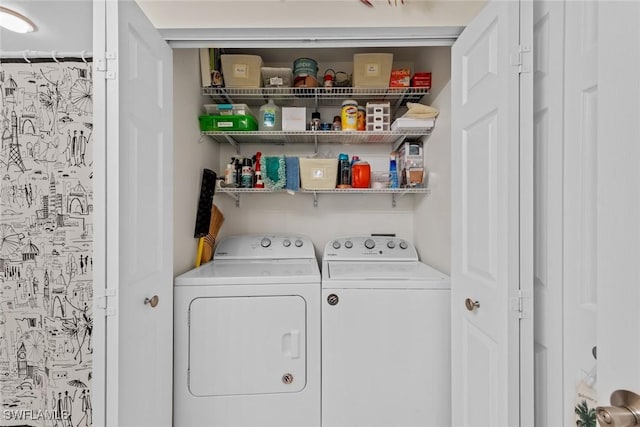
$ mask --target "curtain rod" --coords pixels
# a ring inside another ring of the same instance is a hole
[[[22,51],[0,51],[0,58],[5,59],[21,59],[28,63],[33,59],[34,62],[53,61],[51,62],[70,60],[78,60],[76,59],[90,61],[93,55],[91,51],[77,51],[73,52],[63,51],[39,51],[26,50]]]

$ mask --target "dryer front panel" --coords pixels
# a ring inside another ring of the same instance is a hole
[[[301,296],[282,296],[218,297],[195,298],[189,305],[189,389],[191,394],[198,397],[209,396],[249,395],[273,393],[289,393],[302,391],[306,384],[306,302]]]

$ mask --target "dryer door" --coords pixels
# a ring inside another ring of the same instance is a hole
[[[302,391],[306,383],[306,302],[301,296],[257,296],[253,297],[206,297],[194,299],[190,304],[189,333],[189,391],[195,396],[250,395],[268,393],[286,393]]]

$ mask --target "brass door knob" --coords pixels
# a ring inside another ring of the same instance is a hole
[[[157,295],[155,295],[151,298],[145,298],[144,300],[144,304],[147,305],[147,304],[154,308],[158,305],[159,299]]]
[[[476,308],[478,308],[480,307],[480,303],[477,301],[475,301],[470,298],[466,298],[465,300],[465,304],[466,308],[468,311],[472,311]]]
[[[628,390],[617,390],[612,393],[610,400],[611,406],[600,406],[596,408],[596,415],[599,423],[602,427],[606,426],[617,427],[624,427],[638,425],[638,420],[640,420],[640,396]]]

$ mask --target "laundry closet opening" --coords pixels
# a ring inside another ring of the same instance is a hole
[[[336,237],[377,233],[392,234],[415,243],[421,260],[446,273],[450,271],[450,46],[445,42],[418,45],[389,39],[372,46],[353,40],[350,46],[344,46],[348,41],[318,43],[323,47],[288,47],[292,42],[280,41],[266,42],[269,46],[255,48],[220,42],[212,45],[221,47],[226,55],[258,55],[264,66],[272,69],[291,68],[291,76],[295,81],[297,60],[308,57],[317,65],[316,81],[322,87],[325,75],[333,76],[333,91],[343,91],[344,96],[335,94],[329,99],[319,99],[316,92],[274,99],[277,106],[305,106],[305,122],[311,121],[313,112],[320,113],[320,122],[330,123],[341,114],[341,102],[354,97],[348,80],[353,80],[354,54],[384,53],[393,55],[392,69],[409,69],[412,76],[417,72],[431,72],[431,89],[404,96],[373,93],[371,101],[390,102],[391,121],[407,112],[407,101],[433,106],[440,111],[431,133],[412,138],[423,145],[425,191],[391,193],[320,193],[316,194],[277,192],[226,193],[217,190],[213,202],[226,217],[218,238],[243,233],[286,232],[306,234],[312,239],[318,258],[327,242]],[[389,172],[390,154],[400,146],[404,137],[392,136],[381,142],[359,138],[331,137],[250,137],[202,136],[197,118],[205,112],[204,105],[225,102],[247,105],[256,116],[267,101],[262,89],[241,89],[228,96],[223,89],[207,89],[202,86],[199,47],[181,48],[186,42],[172,42],[174,62],[174,195],[174,276],[192,268],[197,246],[193,234],[202,168],[212,169],[222,179],[228,164],[235,158],[252,158],[258,151],[264,156],[288,156],[336,159],[342,152],[352,159],[354,155],[369,163],[372,176],[377,172]],[[356,100],[366,105],[367,94]]]

